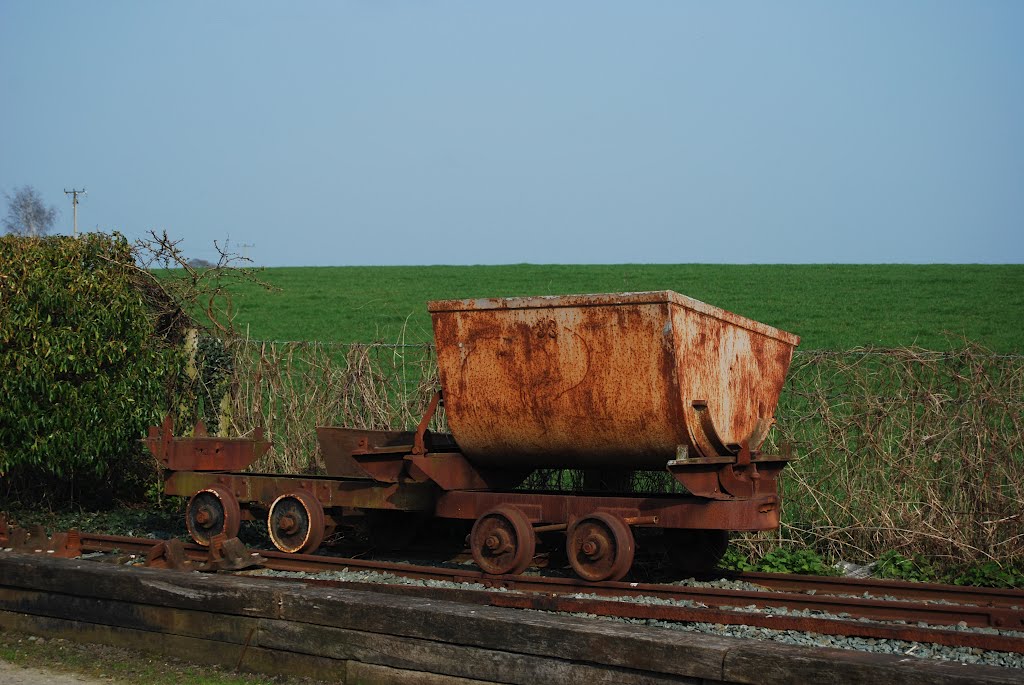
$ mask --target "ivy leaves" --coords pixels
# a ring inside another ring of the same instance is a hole
[[[139,454],[136,440],[168,405],[165,378],[179,375],[182,352],[155,333],[153,316],[138,285],[138,272],[130,244],[121,235],[87,234],[79,238],[53,237],[38,239],[9,236],[0,237],[0,397],[6,398],[0,405],[0,473],[29,470],[43,477],[65,478],[72,474],[105,477]]]

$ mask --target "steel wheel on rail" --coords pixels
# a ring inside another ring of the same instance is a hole
[[[635,543],[633,534],[628,525],[619,518],[609,513],[599,512],[577,520],[568,530],[566,538],[566,549],[570,564],[576,573],[585,580],[594,582],[606,580],[621,580],[631,568],[635,552]]]
[[[496,575],[523,573],[529,566],[535,553],[536,539],[532,526],[523,512],[511,505],[501,505],[485,513],[474,523],[470,536],[470,547],[474,561],[486,573]]]
[[[302,490],[281,494],[271,505],[268,516],[268,531],[272,542],[278,550],[288,553],[311,553],[319,547],[323,540],[325,532],[325,517],[322,505],[311,493]]]
[[[222,533],[228,538],[237,537],[241,522],[241,510],[237,499],[229,489],[221,485],[214,485],[198,491],[192,495],[187,506],[185,516],[187,528],[193,540],[202,546],[209,546],[213,537]]]
[[[704,529],[664,529],[663,534],[667,556],[674,569],[681,573],[691,575],[711,572],[726,553],[729,542],[728,531]]]

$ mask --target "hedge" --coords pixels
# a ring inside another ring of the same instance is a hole
[[[137,472],[141,451],[138,440],[150,425],[158,422],[169,405],[173,387],[182,373],[183,356],[179,333],[169,329],[167,321],[180,321],[172,302],[160,303],[159,291],[147,286],[147,274],[136,266],[132,246],[117,233],[62,237],[33,238],[0,236],[0,472],[8,483],[43,481],[60,484],[77,481],[77,487],[123,479],[125,469]]]

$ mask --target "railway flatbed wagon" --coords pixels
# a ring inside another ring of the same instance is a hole
[[[661,529],[671,556],[687,571],[713,566],[725,551],[728,531],[771,530],[779,525],[778,475],[790,456],[761,453],[798,337],[670,291],[430,302],[441,385],[416,431],[368,431],[337,427],[316,429],[328,474],[321,477],[243,473],[266,448],[261,436],[251,441],[208,437],[174,438],[171,425],[151,430],[150,447],[167,468],[166,492],[191,497],[185,518],[192,536],[202,544],[218,533],[236,533],[242,518],[265,517],[272,542],[286,552],[311,552],[347,510],[412,512],[473,523],[468,545],[478,566],[490,574],[520,573],[531,564],[538,534],[564,535],[564,550],[576,574],[593,581],[623,578],[633,563],[636,526]],[[524,491],[520,485],[537,469],[580,469],[595,482],[627,484],[637,471],[668,472],[686,493],[642,493],[597,489],[577,493]],[[442,402],[451,435],[434,433],[426,428]]]

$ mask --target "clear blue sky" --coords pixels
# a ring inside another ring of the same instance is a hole
[[[249,244],[254,262],[265,265],[691,262],[988,262],[1024,263],[1024,1],[690,2],[40,2],[0,0],[0,191],[30,183],[61,210],[61,230],[70,233],[71,209],[63,188],[88,188],[79,210],[79,228],[116,229],[134,238],[155,227],[182,239],[189,255],[211,258],[213,239]]]

